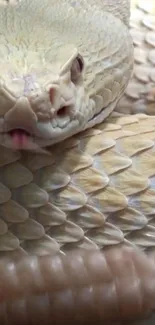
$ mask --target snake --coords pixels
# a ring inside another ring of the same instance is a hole
[[[2,325],[11,324],[61,324],[65,321],[69,324],[118,324],[154,325],[155,295],[155,223],[154,219],[155,203],[155,134],[154,93],[155,6],[153,0],[130,1],[124,0],[60,0],[12,0],[8,1],[0,0],[0,7],[0,158],[0,321]]]

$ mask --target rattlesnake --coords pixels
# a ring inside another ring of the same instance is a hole
[[[55,1],[47,0],[38,2],[38,0],[22,0],[16,3],[12,2],[5,7],[2,3],[0,9],[1,51],[1,77],[0,98],[2,105],[0,116],[1,130],[0,144],[10,147],[14,144],[19,149],[34,149],[51,145],[68,138],[72,135],[89,128],[101,122],[114,110],[130,79],[133,66],[133,53],[132,40],[127,26],[117,17],[104,10],[110,10],[109,1],[105,0],[96,2],[92,1]],[[122,6],[122,15],[127,25],[127,19],[123,12],[129,13],[127,6],[128,1],[121,2],[117,0],[114,12],[119,12]],[[18,137],[17,128],[23,133]],[[112,24],[116,25],[114,30],[111,34]],[[29,134],[28,138],[22,130]],[[24,137],[25,144],[21,144]],[[52,12],[48,11],[51,6]]]
[[[154,219],[155,199],[154,181],[155,159],[154,147],[155,135],[155,117],[143,114],[150,113],[150,99],[152,105],[151,114],[153,114],[153,97],[153,81],[150,77],[153,70],[153,61],[147,61],[147,57],[153,50],[154,44],[142,43],[149,72],[147,80],[139,80],[141,87],[143,81],[147,82],[146,91],[139,92],[131,99],[131,88],[137,76],[136,64],[133,78],[126,90],[126,95],[119,101],[131,77],[133,61],[132,53],[133,49],[128,27],[129,19],[129,2],[124,0],[106,1],[76,1],[54,1],[50,0],[38,1],[11,1],[9,5],[1,0],[0,17],[0,62],[1,66],[0,91],[1,108],[0,129],[1,133],[0,180],[0,274],[2,298],[0,306],[0,324],[16,324],[21,324],[22,320],[26,324],[48,324],[50,318],[58,324],[65,321],[81,324],[91,323],[102,321],[102,317],[122,316],[132,318],[140,313],[155,309],[154,269],[155,229]],[[143,28],[136,20],[134,32],[139,28],[145,37],[147,29],[153,28],[153,17],[138,8],[138,14],[144,16],[148,22]],[[114,294],[113,305],[108,305],[110,292]],[[78,13],[77,20],[73,19],[76,9]],[[123,284],[119,285],[119,276],[122,271],[121,277]],[[141,255],[141,251],[145,251],[149,257]],[[39,294],[43,296],[42,303],[40,297],[32,297]],[[82,298],[76,299],[75,291]],[[85,250],[78,254],[77,248]],[[137,111],[141,114],[128,115]],[[147,3],[153,6],[153,0]],[[77,41],[78,51],[74,46]],[[116,106],[115,113],[110,114]],[[136,247],[141,250],[136,253]],[[106,12],[101,10],[103,5]],[[122,100],[124,106],[122,114]],[[58,71],[61,75],[58,79]],[[77,33],[82,30],[82,34]]]

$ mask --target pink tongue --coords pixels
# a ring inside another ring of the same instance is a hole
[[[29,136],[23,131],[24,132],[20,131],[16,130],[18,131],[13,131],[11,134],[12,141],[13,147],[17,149],[27,147],[28,145],[29,140]]]

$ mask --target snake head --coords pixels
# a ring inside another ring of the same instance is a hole
[[[44,147],[58,142],[79,131],[83,125],[84,117],[83,113],[80,111],[84,101],[83,76],[85,65],[82,57],[75,48],[70,56],[63,65],[59,64],[55,60],[55,66],[51,66],[51,73],[47,72],[47,78],[48,82],[43,83],[31,71],[26,74],[21,76],[18,83],[18,77],[12,77],[12,83],[17,83],[16,92],[14,86],[9,82],[10,87],[3,82],[1,82],[0,93],[1,107],[0,118],[0,143],[5,146],[18,149],[35,149],[38,147]],[[21,82],[23,86],[18,87]]]
[[[49,146],[59,142],[75,134],[102,122],[114,109],[118,101],[124,92],[130,78],[133,65],[133,56],[132,41],[128,29],[120,19],[106,11],[99,10],[99,4],[91,7],[91,2],[75,1],[63,1],[63,7],[59,5],[61,1],[48,0],[40,1],[39,6],[37,0],[30,1],[22,1],[14,5],[0,6],[0,31],[0,104],[0,145],[18,149],[35,149]],[[114,6],[114,13],[118,7]],[[123,1],[126,9],[126,0]],[[117,3],[122,3],[118,0]]]

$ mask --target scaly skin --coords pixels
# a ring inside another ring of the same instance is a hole
[[[130,79],[133,65],[133,46],[127,25],[129,14],[129,1],[115,1],[115,6],[111,13],[107,11],[110,7],[107,1],[93,1],[52,0],[38,1],[22,0],[16,4],[0,5],[0,42],[1,46],[0,61],[1,76],[0,85],[0,99],[2,103],[0,113],[0,144],[12,148],[13,144],[12,139],[8,131],[21,128],[30,133],[25,143],[16,140],[16,149],[34,149],[47,146],[63,140],[78,132],[91,127],[101,122],[112,112],[123,93]],[[121,15],[124,22],[120,20]]]
[[[117,109],[118,111],[126,114],[145,113],[151,115],[155,115],[155,37],[154,39],[155,21],[154,17],[155,11],[155,1],[151,0],[144,0],[136,1],[132,0],[131,3],[132,4],[131,9],[130,30],[134,44],[134,73],[132,79],[129,84],[122,99],[118,104]]]
[[[114,113],[103,122],[81,133],[67,139],[39,152],[12,150],[5,147],[8,142],[4,142],[0,149],[0,247],[1,251],[0,268],[0,324],[38,324],[64,324],[65,319],[68,324],[105,324],[114,319],[122,321],[126,324],[128,319],[132,319],[141,315],[142,319],[155,308],[155,265],[154,260],[155,254],[155,226],[154,221],[155,199],[154,181],[155,159],[154,149],[155,139],[155,118],[144,115],[121,116]],[[34,127],[35,118],[31,109],[25,100],[25,108],[22,97],[15,106],[10,108],[11,116],[7,117],[7,122],[17,127]],[[23,90],[21,82],[17,79],[17,87],[7,75],[7,87],[20,94]],[[115,21],[119,22],[118,18],[123,16],[126,26],[128,22],[128,15],[121,5],[114,13],[117,17]],[[2,110],[8,108],[8,103],[12,103],[15,96],[6,101],[7,96],[2,90],[3,100]],[[13,62],[20,66],[23,61],[17,61],[20,56]],[[9,69],[4,60],[2,69]],[[13,37],[9,28],[8,37]],[[126,27],[122,24],[123,29],[128,34]],[[144,325],[153,325],[147,321]],[[85,250],[78,252],[77,248]]]

